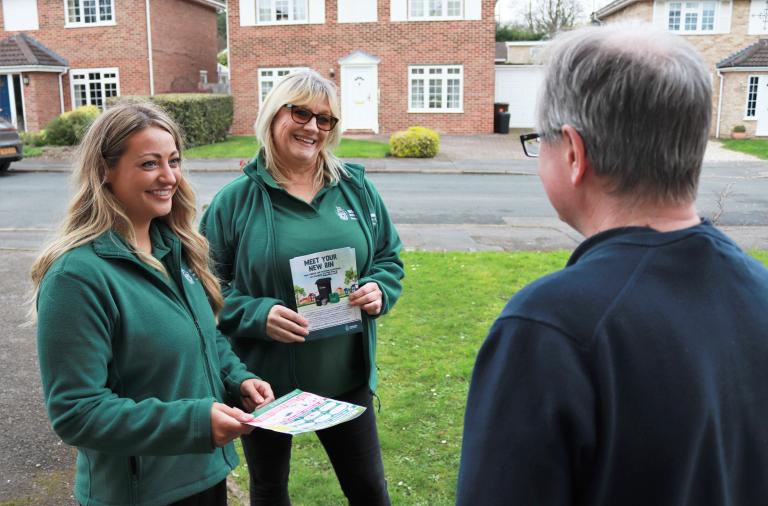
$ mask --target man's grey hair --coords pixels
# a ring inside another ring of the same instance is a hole
[[[683,38],[647,25],[635,24],[617,24],[600,27],[583,28],[558,36],[544,54],[548,65],[538,102],[537,127],[545,142],[556,142],[565,124],[573,126],[583,138],[587,158],[596,174],[605,178],[615,194],[649,201],[682,203],[694,201],[708,135],[711,117],[711,76],[697,51]]]

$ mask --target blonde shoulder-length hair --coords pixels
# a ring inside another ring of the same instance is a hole
[[[332,115],[340,118],[340,109],[337,89],[334,83],[324,78],[318,73],[311,70],[305,70],[288,75],[273,88],[266,97],[260,109],[255,125],[255,135],[263,147],[266,166],[276,181],[282,185],[286,181],[286,177],[276,163],[276,152],[279,148],[275,144],[271,129],[274,118],[285,104],[305,106],[315,102],[327,100]],[[340,127],[330,131],[324,145],[319,154],[315,181],[318,185],[338,183],[341,176],[346,174],[344,163],[332,153],[341,140]]]
[[[161,109],[153,104],[145,102],[117,104],[99,116],[90,127],[79,145],[76,165],[73,175],[76,191],[56,238],[33,263],[31,274],[34,289],[31,314],[34,319],[34,307],[41,281],[53,263],[65,253],[95,239],[109,230],[119,232],[133,248],[134,252],[141,260],[164,273],[164,266],[151,255],[138,250],[134,228],[121,203],[113,194],[106,183],[107,172],[115,168],[126,149],[127,140],[134,134],[146,128],[155,127],[167,131],[173,138],[180,155],[184,144],[179,129],[171,118]],[[198,233],[194,223],[196,209],[193,189],[182,173],[172,200],[172,208],[169,214],[158,219],[164,220],[180,240],[185,257],[191,268],[199,276],[215,314],[217,314],[224,305],[218,281],[209,268],[208,244],[204,237]]]

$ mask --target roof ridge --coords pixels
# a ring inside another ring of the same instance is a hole
[[[11,37],[16,41],[16,45],[30,64],[35,65],[40,63],[33,53],[29,46],[26,35],[22,32]]]
[[[722,60],[716,65],[717,69],[741,66],[760,51],[763,50],[768,49],[768,39],[758,39],[757,41],[733,53]]]

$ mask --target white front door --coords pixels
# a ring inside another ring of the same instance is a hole
[[[342,130],[371,130],[377,134],[379,129],[378,120],[378,98],[377,65],[341,65],[342,125]]]
[[[768,136],[768,75],[762,75],[758,77],[758,88],[756,102],[756,118],[757,122],[755,136]]]

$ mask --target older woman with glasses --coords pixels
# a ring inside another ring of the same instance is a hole
[[[219,319],[219,329],[231,338],[233,347],[246,364],[271,384],[276,396],[282,396],[296,388],[368,407],[364,414],[350,422],[317,432],[350,505],[389,505],[372,399],[377,383],[375,359],[376,341],[375,319],[388,311],[400,295],[403,270],[399,254],[401,243],[381,198],[359,165],[341,162],[332,152],[341,139],[338,128],[339,106],[335,85],[311,70],[287,76],[266,97],[256,123],[256,133],[262,147],[256,158],[244,168],[245,174],[221,190],[205,213],[200,227],[210,242],[216,270],[222,282],[225,305]],[[354,249],[359,288],[349,296],[349,303],[361,309],[363,324],[361,330],[318,339],[309,336],[309,322],[298,313],[289,259],[313,253],[348,247]],[[292,437],[258,428],[242,440],[250,475],[251,505],[289,505],[288,484]]]

